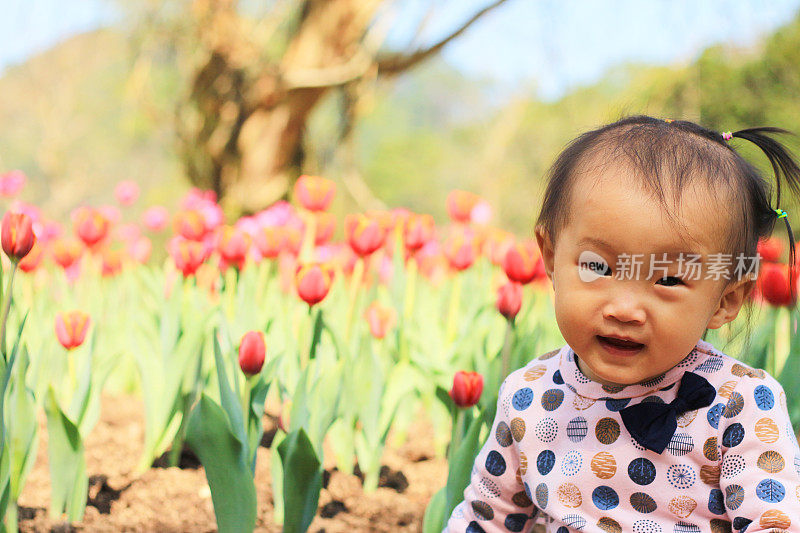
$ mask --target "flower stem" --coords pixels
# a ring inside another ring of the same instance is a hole
[[[2,319],[0,319],[0,347],[4,360],[8,360],[6,349],[6,327],[10,309],[12,298],[12,285],[14,277],[18,264],[18,262],[14,261],[6,289],[5,302],[4,300]]]
[[[462,279],[461,274],[456,274],[455,279],[453,280],[451,296],[446,327],[446,338],[448,343],[452,343],[455,338],[457,317],[460,305],[460,298]]]
[[[461,442],[463,438],[465,421],[465,409],[457,407],[456,414],[450,446],[448,452],[448,465],[452,465],[456,452],[460,446]]]
[[[416,291],[417,263],[416,258],[412,256],[408,258],[407,267],[407,277],[404,296],[403,319],[404,324],[409,320],[412,314],[413,310]]]
[[[349,294],[349,300],[345,324],[345,342],[349,341],[352,327],[353,318],[359,290],[362,283],[363,276],[365,269],[365,261],[363,257],[359,257],[356,262],[354,267]]]
[[[302,263],[308,262],[313,260],[313,254],[315,246],[316,230],[316,217],[310,210],[305,218],[306,225],[304,239],[302,243],[299,257]]]
[[[512,342],[514,330],[514,318],[507,320],[507,324],[502,351],[502,370],[501,379],[504,379],[510,373],[510,361]]]

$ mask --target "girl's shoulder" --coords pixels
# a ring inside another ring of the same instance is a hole
[[[762,410],[769,403],[771,398],[785,406],[786,402],[785,392],[781,384],[771,375],[763,369],[754,367],[723,352],[718,350],[708,343],[698,344],[697,350],[707,357],[693,371],[707,379],[717,388],[719,395],[728,400],[729,406],[738,406],[751,400]]]

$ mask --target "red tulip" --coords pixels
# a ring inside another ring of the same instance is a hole
[[[789,265],[774,263],[762,263],[757,282],[758,289],[763,299],[773,306],[794,306],[797,300],[798,276],[798,270],[796,268],[790,277],[790,272]]]
[[[63,268],[66,269],[74,265],[82,255],[83,249],[82,245],[77,240],[70,238],[54,240],[51,246],[51,253],[54,261]]]
[[[312,306],[322,301],[327,295],[330,289],[333,279],[333,269],[328,265],[324,264],[312,263],[312,264],[298,265],[295,276],[295,284],[298,296],[310,306]]]
[[[203,215],[200,211],[193,209],[186,209],[177,213],[174,217],[173,222],[174,232],[189,240],[199,241],[203,239],[207,232],[207,226]]]
[[[34,244],[29,253],[19,261],[18,266],[23,272],[30,273],[37,269],[41,262],[44,256],[44,248],[37,240]]]
[[[14,213],[7,211],[2,220],[1,238],[3,250],[13,262],[17,262],[28,254],[32,248],[36,239],[33,231],[31,218],[27,215],[22,213]]]
[[[510,281],[498,288],[497,295],[496,306],[499,312],[508,320],[513,320],[520,310],[522,301],[522,286],[516,282]]]
[[[461,271],[465,270],[471,266],[476,259],[477,253],[477,246],[474,235],[468,231],[456,231],[444,244],[444,253],[450,265],[454,270]]]
[[[168,250],[178,270],[182,272],[185,277],[192,276],[206,259],[208,255],[206,245],[201,242],[190,240],[177,236],[172,239],[168,245]]]
[[[778,262],[783,252],[784,246],[782,241],[778,238],[770,237],[759,241],[757,247],[757,252],[763,261],[768,262]]]
[[[328,179],[317,176],[301,175],[294,184],[294,196],[305,209],[312,211],[322,211],[327,210],[333,199],[335,192],[335,183]]]
[[[406,249],[411,252],[415,252],[420,249],[428,242],[434,238],[435,223],[433,217],[427,214],[409,214],[405,221],[404,228],[404,239]]]
[[[223,226],[220,231],[217,249],[224,262],[234,266],[240,270],[242,269],[246,260],[248,251],[250,244],[250,237],[243,231],[237,227],[227,226]]]
[[[448,393],[457,406],[463,408],[468,408],[477,404],[482,393],[483,387],[483,376],[476,372],[459,371],[454,375],[452,390]]]
[[[473,193],[461,190],[453,190],[448,195],[446,201],[447,211],[450,217],[454,222],[467,223],[471,221],[471,214],[473,209],[481,199],[479,196]]]
[[[380,221],[374,218],[361,213],[347,216],[345,222],[345,231],[348,242],[355,253],[362,257],[370,255],[377,250],[383,245],[385,238],[385,228],[381,225]]]
[[[239,365],[243,373],[249,376],[258,374],[261,371],[265,358],[266,347],[263,333],[259,331],[249,331],[242,337],[239,348]]]
[[[396,321],[396,313],[393,307],[381,305],[378,301],[374,301],[367,309],[365,313],[365,318],[368,323],[371,333],[375,338],[380,339],[384,338],[387,334],[388,330],[392,328]]]
[[[56,335],[59,341],[67,350],[71,350],[79,346],[84,342],[90,321],[89,315],[81,311],[75,311],[58,313],[55,320],[55,327]]]
[[[73,228],[76,235],[89,247],[93,247],[107,236],[110,226],[109,220],[104,216],[100,210],[89,207],[80,207],[74,214],[74,224]]]
[[[544,266],[538,250],[537,244],[532,241],[527,241],[523,243],[517,243],[513,245],[507,250],[503,263],[503,268],[509,280],[523,284],[526,284],[536,279],[545,275]]]

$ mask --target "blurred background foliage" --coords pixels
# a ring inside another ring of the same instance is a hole
[[[455,188],[471,190],[485,197],[496,209],[496,224],[522,234],[531,234],[547,168],[566,143],[582,131],[629,114],[645,113],[660,117],[690,119],[721,131],[764,125],[779,126],[800,134],[800,15],[793,20],[750,48],[712,46],[692,61],[670,66],[628,64],[612,69],[596,84],[575,89],[554,101],[540,101],[531,90],[497,104],[489,84],[467,77],[434,55],[401,75],[387,79],[376,77],[327,90],[308,118],[302,140],[303,159],[298,172],[324,175],[335,180],[342,191],[333,210],[340,213],[379,207],[405,207],[443,219],[446,192]],[[176,103],[187,99],[187,68],[200,52],[179,23],[181,12],[165,13],[141,8],[121,27],[84,33],[5,71],[0,82],[0,169],[21,168],[30,178],[24,199],[41,207],[50,217],[65,219],[72,208],[81,203],[111,203],[114,183],[127,179],[136,180],[143,188],[142,210],[153,203],[171,206],[190,185],[176,138]],[[733,141],[761,169],[767,161],[742,141]],[[279,58],[284,51],[273,42],[262,53]],[[798,138],[785,139],[796,153],[800,153]],[[229,204],[228,215],[238,214]],[[281,24],[292,25],[289,15]]]

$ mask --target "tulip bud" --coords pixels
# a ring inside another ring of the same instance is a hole
[[[310,306],[312,306],[322,301],[327,295],[330,289],[333,278],[333,274],[332,270],[329,266],[321,264],[298,265],[295,276],[295,283],[298,296]]]
[[[466,223],[470,222],[473,209],[481,199],[478,195],[467,191],[459,190],[453,190],[448,195],[446,201],[447,212],[453,222]]]
[[[115,188],[115,197],[120,204],[124,206],[132,205],[138,199],[140,191],[137,183],[131,180],[127,180],[118,183]]]
[[[79,346],[84,342],[90,321],[89,315],[80,311],[71,311],[67,312],[58,313],[55,320],[55,329],[57,338],[64,348],[71,350]]]
[[[544,267],[536,243],[532,241],[522,243],[517,243],[511,246],[506,252],[503,263],[503,268],[509,280],[523,284],[529,283],[538,277],[544,276]]]
[[[452,390],[448,393],[456,405],[461,408],[468,408],[477,404],[482,393],[483,387],[483,376],[476,372],[459,371],[454,375]]]
[[[107,236],[110,226],[109,220],[100,210],[89,207],[81,207],[74,214],[74,230],[76,235],[89,247],[93,247]]]
[[[460,231],[451,236],[444,244],[444,253],[450,265],[454,270],[461,271],[465,270],[471,266],[476,259],[478,250],[474,235],[470,232],[466,231]]]
[[[273,259],[277,258],[284,247],[287,239],[287,232],[283,226],[263,226],[256,230],[254,238],[254,242],[262,257]]]
[[[200,211],[193,209],[189,209],[178,212],[174,217],[173,224],[174,232],[187,239],[197,241],[201,241],[207,232],[207,227],[205,219],[203,215]]]
[[[102,265],[101,269],[103,277],[111,277],[115,276],[121,272],[123,265],[123,255],[124,257],[123,251],[106,249],[101,253]]]
[[[433,239],[435,226],[434,220],[432,216],[428,214],[411,214],[405,219],[404,230],[404,237],[405,247],[411,252],[415,252],[420,249],[428,242]]]
[[[54,261],[65,270],[73,266],[81,256],[83,252],[83,248],[80,242],[72,238],[56,239],[51,246],[51,253]]]
[[[329,208],[335,193],[335,183],[331,180],[317,176],[301,175],[295,183],[294,190],[294,196],[305,209],[312,211],[323,211]]]
[[[348,242],[355,253],[362,257],[370,255],[380,248],[383,244],[385,239],[385,230],[381,223],[376,218],[370,217],[364,214],[347,215],[345,222],[345,231],[347,236]]]
[[[186,239],[177,235],[168,244],[168,251],[174,261],[176,268],[182,272],[185,277],[193,275],[208,256],[207,252],[206,245],[201,242]]]
[[[17,262],[28,254],[32,248],[36,240],[32,227],[32,220],[28,215],[21,213],[6,212],[2,220],[1,238],[3,250],[13,262]]]
[[[496,306],[499,312],[508,320],[513,320],[520,310],[522,301],[522,286],[518,283],[510,281],[499,288],[497,294]]]
[[[18,195],[24,186],[27,180],[26,175],[21,171],[17,170],[13,170],[0,175],[0,196],[7,198],[12,198]]]
[[[789,265],[773,263],[763,263],[761,269],[757,282],[758,290],[765,301],[774,306],[791,306],[795,305],[797,298],[798,271],[796,269],[790,273]]]
[[[264,362],[266,349],[263,333],[259,331],[249,331],[242,337],[239,348],[239,364],[242,372],[249,376],[258,374],[260,372]]]
[[[230,226],[223,226],[220,231],[217,249],[220,255],[226,264],[235,266],[238,270],[242,270],[247,257],[250,244],[250,237],[243,231],[239,228]]]
[[[367,309],[365,313],[365,319],[367,320],[371,333],[375,338],[380,339],[384,338],[389,330],[394,324],[396,320],[396,311],[391,307],[381,305],[378,301],[374,301]]]
[[[147,209],[142,216],[142,223],[147,229],[153,232],[158,232],[164,229],[168,225],[169,212],[164,206],[154,206]]]
[[[770,237],[759,241],[757,245],[757,252],[758,254],[764,262],[778,262],[783,252],[784,247],[782,242],[779,238]]]

